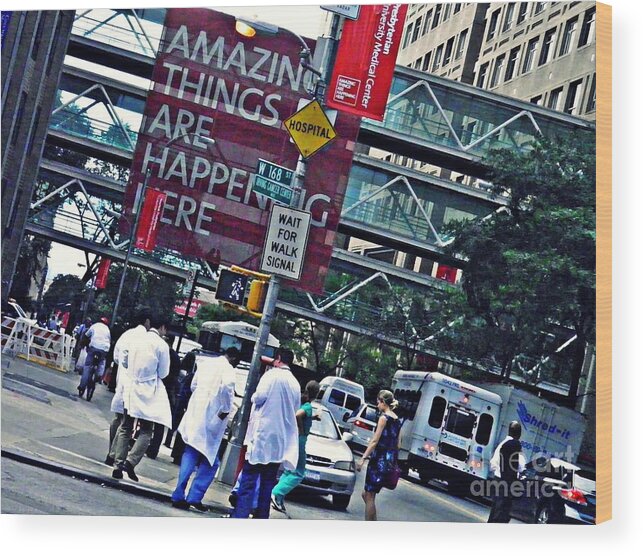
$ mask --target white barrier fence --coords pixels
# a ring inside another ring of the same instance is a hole
[[[73,350],[76,342],[75,338],[58,332],[45,329],[34,324],[29,320],[21,318],[15,319],[7,317],[2,317],[2,324],[1,345],[3,354],[21,357],[29,361],[34,361],[64,372],[70,371]]]

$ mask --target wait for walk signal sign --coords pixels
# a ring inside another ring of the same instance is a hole
[[[286,128],[303,158],[309,158],[334,139],[337,135],[335,130],[324,110],[318,101],[314,100],[283,122]]]

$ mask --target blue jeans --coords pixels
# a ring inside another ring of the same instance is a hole
[[[94,357],[96,356],[99,361],[97,370],[94,379],[97,382],[102,376],[104,372],[106,360],[107,352],[91,347],[87,347],[87,354],[80,383],[78,388],[85,390],[88,384],[94,365]]]
[[[208,459],[192,447],[186,444],[182,457],[179,472],[177,485],[171,497],[173,502],[176,502],[184,500],[191,504],[200,503],[213,480],[220,463],[218,456],[213,465],[210,465]],[[191,485],[187,497],[185,497],[185,491],[190,477],[195,471],[196,473]]]
[[[235,508],[231,515],[234,518],[248,518],[253,509],[254,496],[257,480],[260,481],[256,512],[252,515],[256,519],[269,519],[271,493],[277,481],[277,475],[280,463],[256,464],[251,464],[246,460],[243,467],[239,486],[237,503]]]

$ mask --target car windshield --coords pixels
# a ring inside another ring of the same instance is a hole
[[[336,426],[329,412],[321,409],[313,409],[313,420],[310,434],[317,436],[335,440],[339,438],[339,434]]]
[[[376,407],[368,405],[365,409],[362,415],[362,418],[369,421],[376,422],[378,419],[378,411],[377,411]]]

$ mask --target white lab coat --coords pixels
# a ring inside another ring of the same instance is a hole
[[[155,328],[151,328],[146,334],[134,343],[129,344],[128,357],[128,367],[131,379],[129,383],[124,385],[124,405],[130,416],[158,423],[171,429],[171,411],[168,395],[162,380],[169,374],[170,364],[169,346],[160,336]]]
[[[292,374],[289,367],[272,367],[264,373],[259,382],[252,398],[253,405],[250,420],[245,439],[245,443],[247,447],[246,458],[250,464],[264,464],[273,462],[282,463],[285,470],[294,470],[297,464],[299,452],[298,429],[295,415],[301,404],[301,396],[299,384]]]
[[[124,409],[124,392],[125,384],[131,382],[131,375],[128,369],[128,357],[130,344],[134,345],[139,341],[144,341],[148,330],[141,324],[124,332],[115,344],[113,355],[113,360],[118,366],[115,393],[112,399],[111,406],[111,410],[116,413],[123,413]]]
[[[202,366],[198,368],[192,380],[191,388],[193,393],[189,401],[187,409],[179,425],[178,430],[184,442],[192,447],[205,456],[211,465],[213,465],[229,419],[228,415],[223,419],[218,418],[220,413],[230,413],[233,406],[235,378],[235,370],[224,355],[216,358],[213,366]]]

